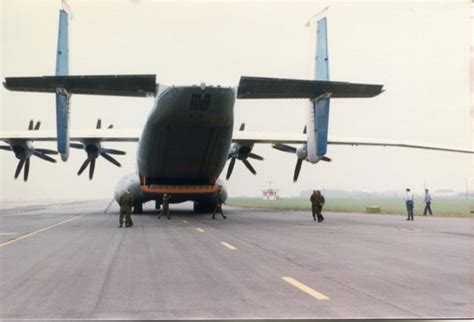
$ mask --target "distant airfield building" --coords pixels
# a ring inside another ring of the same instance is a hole
[[[437,189],[439,190],[435,190],[433,193],[434,196],[437,197],[449,198],[458,197],[458,193],[455,191],[451,189]]]
[[[279,190],[270,188],[268,189],[266,189],[262,190],[262,199],[267,200],[278,200],[280,199],[279,194]]]

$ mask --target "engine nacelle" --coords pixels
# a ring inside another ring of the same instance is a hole
[[[132,197],[133,203],[140,202],[144,199],[143,197],[143,193],[140,188],[140,182],[138,174],[134,173],[130,173],[132,174],[127,175],[120,180],[117,185],[114,192],[114,198],[118,203],[121,197],[128,188]]]
[[[231,147],[230,148],[229,155],[230,157],[234,157],[240,160],[247,159],[253,148],[253,144],[244,144],[246,145],[239,143],[232,143]]]
[[[32,141],[28,140],[10,140],[9,145],[10,143],[11,149],[14,153],[17,159],[21,159],[19,160],[25,159],[31,156],[35,150]]]

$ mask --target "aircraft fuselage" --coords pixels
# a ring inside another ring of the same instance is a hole
[[[214,186],[227,161],[232,138],[233,126],[233,109],[235,101],[235,90],[231,88],[207,86],[195,86],[177,87],[173,86],[166,89],[157,96],[152,110],[147,120],[139,141],[137,156],[138,175],[125,177],[116,189],[116,199],[126,187],[131,189],[133,194],[143,202],[150,200],[160,200],[162,194],[139,191],[139,187],[144,184],[159,187],[185,187]],[[205,202],[213,199],[213,193],[195,193],[187,192],[172,194],[170,201],[174,203],[189,200],[201,201]]]
[[[170,87],[160,94],[155,101],[154,107],[148,118],[140,139],[138,149],[138,170],[140,175],[144,177],[149,184],[162,185],[213,185],[224,167],[227,159],[232,137],[233,123],[233,108],[235,101],[235,92],[232,88],[212,87]]]

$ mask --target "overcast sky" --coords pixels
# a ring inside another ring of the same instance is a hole
[[[385,1],[343,2],[333,1],[283,2],[125,1],[91,1],[69,0],[73,15],[69,31],[71,75],[98,74],[156,74],[158,82],[169,85],[209,84],[236,86],[241,75],[309,79],[313,77],[315,46],[315,25],[304,27],[309,18],[329,5],[325,14],[328,18],[330,80],[383,84],[386,92],[373,99],[332,99],[331,104],[329,136],[372,138],[380,142],[384,139],[468,148],[472,146],[470,45],[472,40],[471,5],[469,1],[425,1],[415,2]],[[265,157],[265,162],[251,160],[259,175],[253,176],[241,162],[237,163],[228,186],[230,196],[257,195],[271,183],[284,196],[298,195],[301,190],[318,188],[373,191],[400,190],[410,186],[419,194],[425,185],[433,190],[446,188],[464,192],[467,183],[474,188],[472,158],[468,155],[396,148],[329,146],[327,155],[333,159],[332,163],[304,164],[298,182],[292,182],[296,157],[259,144],[253,151]],[[11,152],[0,151],[1,199],[111,198],[116,184],[123,175],[136,171],[136,143],[108,143],[107,147],[127,150],[128,154],[120,159],[123,167],[117,168],[102,158],[97,162],[94,180],[90,182],[85,172],[80,178],[75,174],[86,157],[85,151],[72,150],[68,162],[48,163],[35,157],[31,159],[29,181],[14,180],[13,175],[18,161]],[[59,0],[2,0],[1,5],[2,28],[1,77],[54,75]],[[75,95],[71,100],[71,128],[94,128],[98,117],[104,124],[113,123],[115,128],[142,128],[152,106],[153,98],[134,98],[83,96]],[[235,128],[245,121],[247,130],[298,133],[304,128],[305,100],[242,100],[235,104]],[[55,129],[55,100],[52,94],[10,92],[1,88],[1,131],[26,129],[29,119],[41,120],[43,129]],[[36,143],[36,147],[54,148],[56,144]]]

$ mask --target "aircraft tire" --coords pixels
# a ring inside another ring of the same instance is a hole
[[[142,214],[143,212],[143,204],[141,203],[137,203],[136,205],[135,203],[133,210],[135,211],[132,211],[136,214]]]
[[[194,202],[194,212],[197,213],[211,213],[214,209],[215,208],[213,204],[212,203],[198,202]]]

